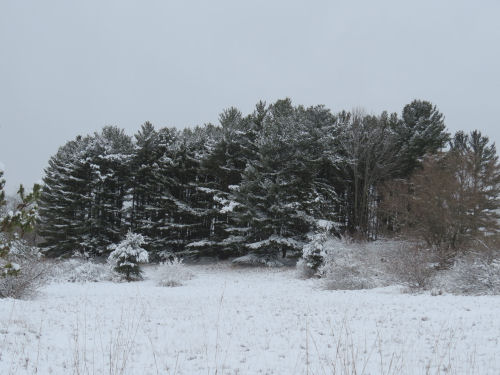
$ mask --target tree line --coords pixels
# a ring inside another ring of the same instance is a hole
[[[143,235],[150,260],[158,260],[173,255],[200,257],[211,256],[222,258],[250,253],[270,259],[289,256],[299,256],[312,234],[327,230],[335,236],[347,235],[364,239],[375,239],[381,235],[405,234],[417,236],[449,254],[469,242],[497,234],[500,173],[495,146],[479,132],[448,134],[443,116],[431,102],[416,100],[404,107],[401,115],[384,112],[379,115],[370,115],[358,110],[333,113],[323,106],[296,106],[287,98],[268,105],[260,101],[252,113],[245,116],[235,107],[221,112],[218,125],[209,124],[191,129],[157,128],[147,121],[132,138],[116,126],[105,126],[100,133],[77,137],[64,145],[49,160],[40,194],[38,231],[47,255],[56,256],[71,255],[76,251],[89,256],[105,255],[130,231]]]

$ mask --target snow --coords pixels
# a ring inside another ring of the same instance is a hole
[[[256,242],[245,245],[250,249],[254,250],[262,248],[268,246],[273,243],[282,245],[294,248],[302,248],[303,243],[292,238],[285,237],[276,235],[271,235],[269,238]]]
[[[346,373],[356,365],[356,373],[373,374],[475,373],[480,374],[500,374],[500,359],[497,355],[500,337],[500,298],[491,296],[469,297],[446,295],[440,296],[403,294],[395,287],[358,291],[329,291],[322,288],[321,279],[299,280],[292,269],[232,268],[225,264],[206,266],[188,266],[194,277],[178,288],[157,287],[156,267],[145,268],[145,281],[130,283],[97,282],[93,283],[54,283],[46,286],[35,300],[0,299],[0,374],[202,374],[319,374]]]
[[[148,261],[149,256],[148,252],[144,249],[140,247],[145,241],[142,235],[128,232],[125,239],[116,246],[111,244],[110,249],[114,249],[110,254],[108,259],[111,261],[115,261],[124,266],[127,265],[133,266],[136,264],[125,261],[128,259],[133,259],[137,263],[144,263]]]
[[[19,264],[15,263],[10,263],[11,267],[11,269],[15,271],[19,271],[21,267],[20,268]]]
[[[186,245],[186,247],[203,247],[208,246],[217,245],[217,242],[215,242],[207,240],[202,240],[200,241],[192,242]]]

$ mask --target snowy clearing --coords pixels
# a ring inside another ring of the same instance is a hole
[[[500,333],[500,297],[486,296],[479,297],[415,295],[403,294],[395,287],[358,291],[329,291],[322,288],[320,280],[298,280],[293,269],[234,268],[224,264],[208,266],[189,266],[194,277],[178,287],[157,287],[155,267],[147,267],[145,281],[128,283],[99,282],[95,283],[53,283],[42,289],[40,295],[32,301],[0,300],[0,374],[328,374],[496,374],[500,373],[499,343]]]

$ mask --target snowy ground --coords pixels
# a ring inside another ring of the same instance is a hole
[[[223,265],[218,266],[190,266],[196,277],[179,287],[158,287],[153,279],[132,283],[56,283],[46,286],[37,298],[30,301],[0,300],[0,374],[308,374],[500,374],[500,297],[476,297],[440,296],[400,294],[396,287],[361,291],[323,291],[319,280],[301,280],[296,278],[293,270],[235,269]],[[154,272],[151,268],[147,273],[151,278]]]

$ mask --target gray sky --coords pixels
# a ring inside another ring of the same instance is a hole
[[[0,167],[5,167],[8,193],[14,193],[19,183],[30,185],[41,177],[50,156],[69,139],[98,130],[106,124],[119,125],[132,135],[146,119],[157,125],[183,127],[217,121],[218,115],[225,107],[236,106],[247,114],[261,98],[269,102],[288,96],[298,105],[324,104],[334,111],[359,107],[375,113],[385,110],[401,112],[402,107],[415,98],[430,100],[444,113],[450,131],[478,129],[500,144],[500,122],[498,114],[500,99],[500,2],[496,1],[290,1],[244,1],[90,0],[80,1],[0,0]]]

